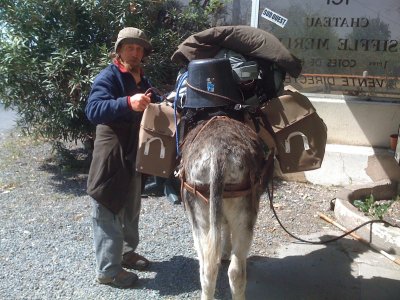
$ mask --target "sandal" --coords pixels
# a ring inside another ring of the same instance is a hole
[[[122,267],[130,269],[141,270],[142,270],[146,269],[149,265],[150,264],[149,260],[133,251],[129,251],[129,252],[123,254],[122,262],[121,263]]]
[[[135,284],[138,279],[138,277],[136,274],[122,270],[114,277],[98,277],[97,280],[99,283],[104,284],[112,285],[121,288],[127,288],[131,287]]]

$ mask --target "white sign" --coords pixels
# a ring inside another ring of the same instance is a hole
[[[283,28],[284,28],[287,22],[287,18],[286,18],[271,10],[267,8],[266,7],[260,16],[274,23]]]

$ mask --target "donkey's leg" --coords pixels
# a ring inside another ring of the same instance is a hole
[[[216,283],[216,276],[213,276],[212,272],[215,272],[215,268],[211,264],[208,254],[208,248],[207,231],[204,230],[204,228],[192,226],[193,236],[195,248],[197,252],[199,263],[199,269],[200,281],[202,290],[201,295],[201,300],[209,300],[213,299]]]
[[[242,228],[244,229],[232,235],[232,251],[231,262],[229,266],[228,273],[230,286],[233,300],[245,299],[245,292],[247,280],[246,275],[246,263],[248,253],[251,245],[252,237],[252,232],[249,231],[248,228]]]
[[[214,299],[214,295],[215,291],[217,278],[219,267],[219,261],[217,264],[210,256],[209,252],[209,248],[207,236],[204,231],[196,235],[195,244],[197,244],[198,252],[199,265],[201,288],[202,286],[201,300],[210,300]]]
[[[191,194],[184,190],[183,198],[184,197],[187,207],[186,212],[191,224],[192,230],[193,239],[195,248],[199,262],[199,269],[200,281],[202,289],[202,294],[201,299],[208,299],[205,295],[204,291],[206,286],[207,286],[206,282],[204,262],[205,253],[205,249],[207,246],[207,241],[206,236],[209,229],[208,220],[208,211],[202,203]]]
[[[202,216],[197,218],[206,217],[202,220],[204,221],[203,225],[199,227],[199,246],[201,250],[202,260],[200,263],[200,274],[202,287],[202,291],[201,300],[210,300],[214,299],[217,278],[220,264],[221,253],[221,247],[210,242],[210,230],[208,212],[203,211]]]
[[[209,222],[209,215],[208,206],[198,200],[197,200],[189,204],[189,210],[192,227],[193,238],[199,261],[199,268],[201,287],[202,287],[201,300],[209,300],[214,299],[214,296],[219,266],[219,261],[217,262],[213,254],[215,249],[210,249],[208,234],[210,229]]]
[[[253,228],[256,217],[247,204],[248,199],[244,198],[237,202],[236,211],[236,215],[231,213],[231,218],[228,220],[231,227],[232,237],[232,249],[231,262],[228,271],[229,281],[233,300],[245,299],[246,279],[246,264],[247,256],[251,246],[253,235]]]
[[[204,255],[205,249],[203,248],[207,245],[204,244],[204,238],[201,237],[205,235],[198,231],[200,230],[193,229],[193,235],[195,247],[196,249],[199,262],[199,271],[201,287],[202,288],[201,299],[208,299],[205,295],[206,280],[205,273],[205,259]]]

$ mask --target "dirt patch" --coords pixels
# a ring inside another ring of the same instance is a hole
[[[400,227],[400,200],[396,200],[389,208],[388,211],[384,214],[383,219],[391,224],[395,225]]]
[[[320,232],[327,228],[332,229],[337,229],[332,225],[328,224],[319,217],[318,213],[322,213],[334,219],[334,214],[332,208],[332,201],[340,187],[316,185],[308,183],[296,182],[290,182],[274,179],[274,193],[273,204],[278,217],[285,228],[294,235],[301,237]],[[261,201],[259,214],[255,230],[255,234],[252,249],[253,253],[261,255],[273,256],[279,246],[285,243],[296,240],[284,231],[271,210],[267,194],[264,194]]]

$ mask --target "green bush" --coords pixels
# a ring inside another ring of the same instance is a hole
[[[377,201],[373,195],[372,194],[370,195],[364,199],[358,199],[353,202],[354,206],[356,207],[367,216],[370,216],[375,217],[381,220],[382,220],[384,215],[395,201],[400,201],[400,196],[398,196],[391,200],[383,200]]]
[[[162,1],[136,0],[132,1],[86,0],[1,0],[0,8],[0,99],[5,105],[14,107],[21,117],[18,123],[25,132],[40,135],[55,141],[60,140],[69,141],[86,140],[93,133],[93,127],[87,120],[84,114],[84,108],[94,77],[110,62],[109,55],[119,30],[129,25],[143,29],[151,39],[155,50],[144,66],[146,72],[152,80],[153,84],[161,88],[173,84],[177,73],[177,67],[169,60],[178,45],[191,34],[202,30],[210,26],[210,16],[214,19],[221,11],[223,1],[216,0],[206,1],[190,1],[189,5],[183,7],[179,1],[169,0]]]

